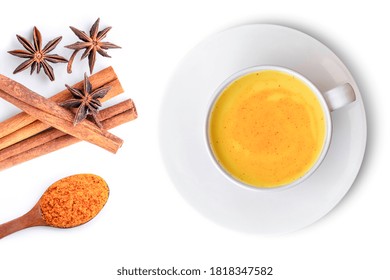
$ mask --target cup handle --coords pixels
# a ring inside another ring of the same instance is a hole
[[[348,83],[345,84],[341,85],[323,93],[324,98],[328,106],[330,111],[333,111],[355,101],[356,100],[356,96],[352,86]]]

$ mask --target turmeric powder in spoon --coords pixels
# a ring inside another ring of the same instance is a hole
[[[109,195],[109,189],[106,183],[101,177],[91,174],[79,174],[64,178],[56,182],[48,188],[39,201],[42,216],[48,225],[55,227],[67,228],[77,226],[87,222],[96,216],[106,203]]]
[[[15,232],[29,227],[38,226],[48,226],[62,228],[71,228],[86,223],[96,216],[104,206],[109,196],[109,189],[106,182],[99,176],[92,174],[77,174],[61,179],[50,186],[31,210],[22,216],[9,222],[0,225],[0,239]]]

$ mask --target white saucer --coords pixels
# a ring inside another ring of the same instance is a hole
[[[349,190],[357,175],[363,159],[366,143],[366,121],[364,107],[359,90],[353,78],[346,67],[334,53],[316,39],[296,30],[276,25],[255,24],[236,27],[214,35],[193,49],[184,59],[173,76],[163,100],[160,125],[160,140],[162,155],[168,172],[177,189],[186,200],[200,212],[217,223],[230,228],[253,233],[284,233],[297,230],[312,224],[333,209]],[[357,101],[333,113],[333,138],[328,154],[319,169],[307,180],[292,188],[278,191],[261,191],[245,189],[236,185],[225,177],[212,163],[204,139],[205,119],[210,99],[217,87],[228,77],[242,69],[258,65],[276,65],[293,69],[310,79],[322,92],[346,82],[352,84],[357,96]]]

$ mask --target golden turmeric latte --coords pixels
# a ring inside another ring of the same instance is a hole
[[[257,187],[274,187],[287,185],[305,175],[312,167],[320,156],[325,142],[326,130],[326,123],[323,109],[315,94],[306,84],[292,75],[273,70],[264,70],[245,75],[235,80],[223,90],[215,102],[210,114],[208,128],[209,143],[216,159],[226,172],[243,183]]]
[[[97,215],[106,203],[109,195],[109,189],[106,183],[101,177],[91,174],[78,174],[61,179],[50,186],[40,199],[39,203],[42,215],[47,224],[55,227],[66,228],[77,226],[86,223]]]

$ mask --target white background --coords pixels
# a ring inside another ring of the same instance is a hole
[[[54,52],[69,57],[72,52],[62,47],[78,40],[67,26],[71,25],[87,31],[97,18],[101,17],[101,28],[112,26],[106,40],[122,46],[122,49],[108,50],[113,59],[98,57],[96,71],[110,65],[114,67],[125,89],[125,94],[113,100],[110,104],[129,98],[134,98],[140,118],[111,131],[126,141],[124,145],[115,156],[90,144],[82,143],[0,172],[0,223],[16,218],[30,209],[49,185],[58,179],[71,174],[89,172],[102,176],[109,183],[111,192],[107,205],[97,217],[86,225],[73,229],[34,228],[25,230],[0,240],[0,279],[99,279],[158,279],[154,277],[116,276],[116,270],[121,267],[166,268],[172,267],[208,269],[213,266],[272,266],[275,274],[267,279],[387,279],[390,275],[387,268],[390,245],[390,191],[387,179],[390,136],[390,93],[389,89],[390,29],[389,9],[373,2],[349,4],[342,1],[203,1],[129,1],[126,7],[118,1],[66,1],[55,3],[51,1],[10,1],[2,3],[0,55],[0,73],[10,77],[47,97],[63,89],[65,83],[72,84],[82,79],[83,73],[88,70],[87,61],[75,59],[73,75],[66,74],[66,64],[55,65],[56,82],[52,83],[43,74],[30,76],[28,71],[13,76],[12,71],[22,60],[5,53],[20,46],[14,35],[19,34],[30,39],[35,24],[42,33],[44,42],[62,34],[63,40]],[[365,159],[359,175],[347,196],[331,213],[311,226],[294,233],[280,236],[257,236],[230,230],[215,224],[189,206],[178,193],[165,172],[158,145],[158,119],[161,101],[170,76],[181,59],[188,51],[210,35],[234,26],[249,23],[274,23],[296,28],[318,39],[334,51],[346,64],[359,86],[366,108],[368,123],[368,141]],[[19,111],[12,105],[0,100],[0,119],[3,120]],[[213,279],[203,275],[201,279]]]

